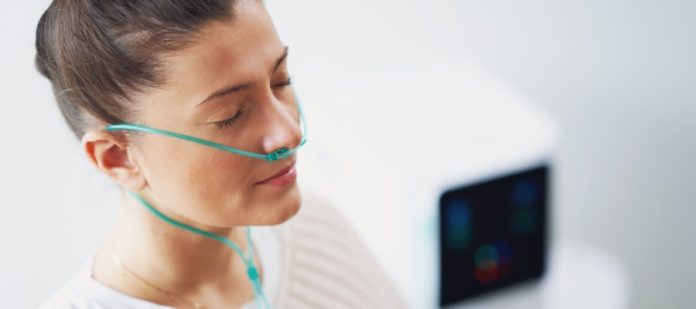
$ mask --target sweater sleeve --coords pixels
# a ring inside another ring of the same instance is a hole
[[[297,215],[279,227],[284,249],[283,262],[285,272],[281,275],[279,295],[272,307],[284,309],[317,308],[408,308],[392,281],[378,263],[375,257],[340,211],[325,201],[314,197],[306,197],[301,209]]]

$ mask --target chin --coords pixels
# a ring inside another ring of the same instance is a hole
[[[263,225],[276,225],[281,224],[287,221],[296,215],[299,211],[301,207],[302,201],[299,190],[294,190],[294,192],[288,195],[287,201],[282,201],[282,207],[278,207],[278,204],[274,205],[269,205],[271,209],[266,210],[272,212],[276,215],[267,217],[270,220]]]
[[[302,199],[299,188],[296,186],[293,188],[288,188],[286,192],[283,192],[274,196],[270,196],[266,193],[257,193],[252,198],[237,200],[225,208],[224,214],[220,214],[214,218],[208,218],[210,226],[216,226],[222,228],[229,228],[237,226],[249,225],[253,226],[276,225],[281,224],[289,220],[299,212],[302,204]],[[213,223],[210,221],[218,221]]]
[[[296,185],[294,188],[288,188],[288,191],[273,197],[260,195],[264,199],[257,202],[249,202],[249,207],[247,210],[250,216],[247,224],[252,225],[276,225],[281,224],[289,220],[299,212],[302,202],[300,191]]]

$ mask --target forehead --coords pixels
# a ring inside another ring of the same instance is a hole
[[[222,22],[216,21],[206,25],[199,32],[194,42],[187,48],[166,59],[167,76],[166,89],[179,91],[181,95],[192,94],[204,95],[208,92],[235,81],[253,81],[267,76],[269,69],[282,51],[284,46],[278,36],[270,17],[260,1],[241,1],[235,8],[235,14],[232,22]]]

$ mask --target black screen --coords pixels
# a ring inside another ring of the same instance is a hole
[[[548,166],[544,165],[536,168],[457,188],[447,191],[441,195],[439,208],[440,246],[440,305],[445,306],[478,295],[520,282],[542,277],[545,266],[547,219],[547,209],[549,186]]]

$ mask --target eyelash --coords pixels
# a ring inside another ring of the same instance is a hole
[[[287,80],[277,84],[273,86],[274,88],[279,87],[286,87],[291,85],[292,83],[292,77],[289,77]]]
[[[214,123],[218,128],[222,129],[230,126],[240,118],[242,117],[245,112],[245,108],[241,108],[234,116],[228,119],[220,121],[214,122]]]
[[[242,108],[232,117],[228,119],[220,121],[214,122],[214,123],[218,128],[222,129],[230,126],[244,115],[246,109]],[[283,88],[292,85],[292,78],[288,78],[287,80],[277,84],[272,87],[276,88]]]

